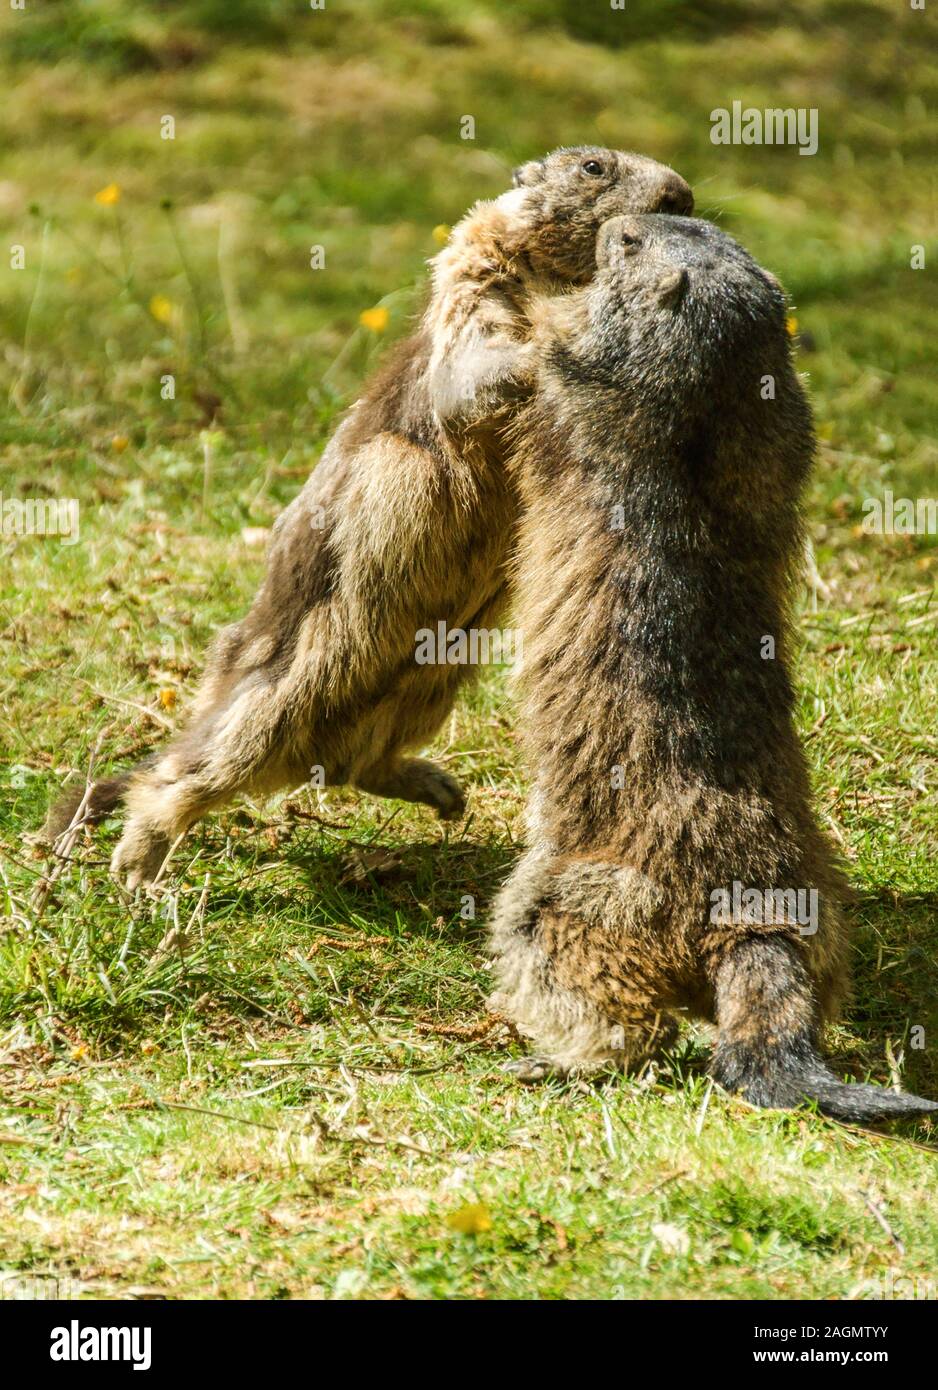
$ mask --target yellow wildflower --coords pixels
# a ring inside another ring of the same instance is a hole
[[[785,322],[786,330],[789,336],[794,337],[798,330],[798,319],[793,315],[788,315]]]
[[[466,1205],[449,1214],[446,1219],[447,1226],[452,1230],[461,1234],[469,1234],[473,1235],[483,1233],[492,1229],[492,1219],[488,1208],[482,1204],[476,1203]]]
[[[165,709],[169,710],[174,708],[177,700],[177,692],[171,688],[165,688],[160,690],[159,695],[159,703]]]
[[[83,1043],[72,1046],[70,1053],[71,1059],[77,1061],[83,1059],[88,1052],[88,1046]]]
[[[386,307],[377,306],[361,312],[359,316],[359,321],[362,326],[376,334],[385,331],[389,321],[389,313]]]
[[[94,195],[94,201],[100,205],[105,206],[114,206],[120,201],[121,195],[121,190],[119,185],[115,183],[111,183],[100,190]]]
[[[432,230],[432,237],[435,242],[441,246],[446,243],[450,235],[451,229],[449,225],[445,224],[438,224]]]
[[[165,295],[157,294],[150,299],[149,308],[151,314],[159,323],[168,324],[172,322],[176,312],[173,303]]]
[[[114,435],[111,441],[111,447],[114,452],[121,453],[125,451],[129,445],[129,438],[125,435]]]

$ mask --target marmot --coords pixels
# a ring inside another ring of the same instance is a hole
[[[818,1054],[819,1033],[844,993],[848,971],[843,879],[812,812],[808,773],[794,725],[788,652],[789,594],[802,549],[800,498],[815,450],[810,410],[791,363],[781,287],[730,238],[706,221],[665,217],[611,219],[600,235],[593,283],[533,309],[537,388],[511,427],[518,443],[509,463],[521,489],[516,618],[524,639],[521,724],[534,780],[531,847],[500,893],[491,930],[498,988],[491,1004],[531,1035],[544,1054],[511,1065],[524,1078],[642,1063],[673,1037],[678,1009],[717,1023],[712,1075],[755,1105],[788,1108],[810,1097],[833,1118],[860,1121],[938,1111],[935,1102],[838,1081]],[[800,929],[794,892],[817,893],[816,932]]]
[[[219,634],[186,728],[158,755],[129,773],[95,785],[83,818],[99,821],[124,797],[128,820],[111,865],[132,887],[152,879],[175,840],[200,816],[242,791],[260,795],[308,781],[314,769],[324,784],[350,784],[374,794],[430,804],[445,818],[462,813],[462,790],[449,774],[427,760],[401,755],[431,738],[444,720],[468,667],[415,663],[415,634],[442,621],[460,630],[491,627],[505,603],[505,565],[518,505],[501,463],[498,424],[524,374],[525,302],[531,292],[586,282],[593,271],[597,230],[608,217],[623,211],[691,212],[692,190],[674,171],[642,156],[593,147],[560,150],[516,170],[513,191],[472,208],[434,263],[432,296],[418,333],[400,345],[341,424],[305,487],[275,524],[265,581],[246,618]],[[73,795],[52,811],[46,830],[53,835],[67,825],[81,798]]]

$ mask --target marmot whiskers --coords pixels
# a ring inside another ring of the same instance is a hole
[[[600,233],[594,282],[542,306],[532,345],[538,364],[538,390],[517,417],[514,464],[521,492],[517,618],[524,640],[522,724],[534,780],[531,847],[502,891],[492,924],[498,987],[492,1004],[515,1020],[544,1053],[514,1066],[524,1077],[642,1063],[673,1036],[677,1009],[717,1022],[713,1077],[757,1105],[788,1107],[810,1097],[830,1116],[858,1122],[937,1110],[932,1101],[838,1081],[818,1054],[819,1033],[844,991],[848,971],[844,884],[812,812],[806,764],[793,723],[788,627],[790,581],[801,554],[799,499],[814,454],[810,411],[791,363],[781,289],[737,244],[709,223],[665,217],[614,218]],[[797,890],[816,893],[815,932],[793,907]]]

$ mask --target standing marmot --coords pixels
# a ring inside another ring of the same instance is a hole
[[[500,461],[499,414],[524,373],[525,301],[530,292],[586,282],[593,271],[596,234],[603,221],[624,210],[690,212],[692,192],[674,171],[641,156],[588,147],[560,150],[515,172],[515,189],[494,202],[479,203],[456,229],[434,266],[432,299],[417,335],[400,345],[340,426],[306,486],[275,524],[265,581],[246,618],[219,634],[186,729],[160,754],[129,774],[97,784],[86,807],[87,819],[100,819],[124,796],[129,817],[111,866],[133,887],[154,877],[173,841],[204,813],[242,791],[262,795],[309,780],[313,768],[327,785],[348,783],[380,795],[428,803],[446,817],[463,811],[462,791],[450,775],[424,759],[401,757],[402,750],[421,746],[437,731],[468,668],[415,663],[415,636],[441,621],[459,629],[490,628],[505,600],[505,564],[516,514],[516,501]],[[79,798],[74,796],[55,809],[46,828],[53,834],[67,824]]]
[[[713,1076],[757,1105],[789,1107],[810,1096],[830,1116],[857,1121],[937,1110],[928,1100],[838,1081],[819,1058],[817,1039],[845,986],[847,948],[842,881],[812,813],[806,764],[793,724],[787,634],[790,578],[802,551],[799,500],[814,450],[810,411],[792,367],[780,288],[737,244],[710,224],[687,218],[614,218],[601,232],[594,283],[533,310],[539,389],[515,420],[521,512],[518,562],[518,617],[524,640],[522,719],[535,785],[531,848],[500,893],[492,929],[499,989],[492,1004],[518,1022],[546,1053],[513,1066],[523,1076],[640,1063],[673,1036],[675,1009],[717,1021]],[[798,889],[818,905],[812,934],[799,932]],[[725,911],[740,898],[747,911]]]

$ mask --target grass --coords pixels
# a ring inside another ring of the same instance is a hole
[[[2,244],[25,247],[25,269],[2,272],[2,495],[78,499],[81,542],[4,538],[0,574],[0,904],[0,1270],[72,1279],[87,1296],[408,1298],[869,1297],[889,1277],[934,1294],[935,1162],[927,1124],[886,1137],[838,1128],[813,1115],[758,1114],[707,1088],[705,1038],[689,1033],[673,1061],[642,1081],[518,1090],[498,1070],[518,1043],[486,1013],[485,910],[521,844],[525,784],[504,677],[493,670],[461,704],[435,750],[470,787],[470,819],[447,832],[428,813],[347,793],[297,793],[211,817],[177,854],[166,899],[126,901],[103,869],[119,826],[88,840],[39,908],[31,897],[48,865],[26,838],[65,779],[139,757],[184,711],[213,630],[244,609],[262,571],[262,548],[249,543],[302,484],[343,405],[414,310],[435,227],[504,187],[511,165],[554,145],[594,139],[655,154],[694,182],[699,208],[739,236],[789,287],[822,441],[808,517],[827,596],[802,602],[799,717],[813,764],[819,810],[857,885],[855,1000],[828,1042],[838,1070],[938,1095],[936,972],[938,697],[934,537],[869,537],[859,530],[865,497],[934,492],[938,390],[933,371],[936,69],[926,59],[934,18],[881,3],[705,4],[659,9],[636,0],[624,14],[579,4],[424,3],[232,6],[207,0],[172,7],[102,1],[0,14]],[[792,150],[710,145],[709,112],[733,102],[818,106],[822,146],[810,160]],[[385,336],[360,326],[358,314],[384,300],[391,316]],[[476,116],[476,141],[458,139],[462,115]],[[176,140],[159,139],[163,115],[175,115]],[[926,271],[909,268],[915,244],[926,245]],[[312,245],[325,247],[325,268],[309,269]],[[94,201],[112,183],[120,201]]]

